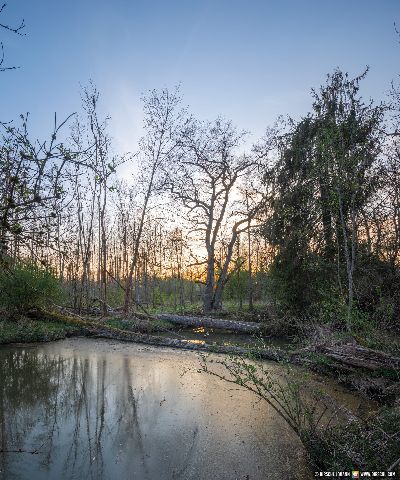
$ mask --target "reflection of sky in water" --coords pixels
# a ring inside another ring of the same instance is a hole
[[[195,339],[192,339],[190,340],[183,340],[186,341],[187,343],[203,345],[206,343],[204,340]]]
[[[196,327],[198,328],[194,328],[193,331],[196,333],[205,333],[205,328],[203,327]]]
[[[262,403],[255,404],[250,394],[230,388],[213,377],[198,373],[199,364],[195,355],[187,352],[172,352],[112,342],[76,339],[31,347],[3,347],[0,351],[0,421],[1,449],[7,451],[21,449],[26,453],[0,453],[0,479],[66,479],[223,479],[240,478],[265,479],[265,471],[274,471],[277,475],[268,478],[281,478],[291,464],[297,464],[302,452],[295,443],[298,454],[282,455],[282,449],[293,452],[293,440],[282,423]]]
[[[288,348],[290,345],[290,341],[284,339],[268,338],[264,339],[258,336],[244,333],[233,333],[226,330],[215,330],[211,328],[202,327],[188,328],[181,328],[176,336],[173,331],[161,332],[157,332],[158,336],[170,338],[177,338],[188,342],[189,343],[202,345],[207,344],[212,345],[231,346],[254,347],[265,348],[265,346],[273,346],[279,348]]]

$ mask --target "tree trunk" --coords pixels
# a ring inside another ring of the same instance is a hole
[[[248,303],[249,311],[253,311],[254,310],[253,299],[253,288],[252,273],[252,269],[251,252],[252,254],[251,245],[251,233],[250,229],[251,225],[251,219],[249,218],[247,226],[248,230],[248,239],[247,237],[248,243]],[[246,202],[247,210],[249,213],[249,201],[247,191],[246,192]]]
[[[203,300],[203,308],[204,312],[211,312],[214,308],[214,291],[215,277],[214,252],[210,251],[208,256],[207,269],[207,275],[204,295]]]

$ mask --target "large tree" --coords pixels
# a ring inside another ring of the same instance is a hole
[[[287,276],[281,280],[291,283],[296,294],[292,297],[293,303],[301,307],[316,300],[321,291],[320,279],[330,282],[336,270],[337,287],[348,300],[348,329],[354,298],[354,277],[359,239],[358,227],[363,209],[378,186],[377,165],[382,144],[381,127],[384,111],[383,106],[374,106],[371,102],[365,103],[359,95],[359,85],[366,73],[351,80],[348,75],[338,70],[329,76],[326,84],[318,91],[313,91],[313,112],[298,122],[292,122],[290,130],[279,138],[280,156],[275,168],[267,173],[268,180],[276,183],[276,195],[274,201],[274,213],[266,230],[271,240],[280,246],[276,264],[281,273],[286,269]],[[302,289],[310,293],[314,284],[314,294],[309,296],[300,293]]]
[[[239,187],[244,180],[256,172],[258,165],[258,156],[240,154],[238,150],[246,133],[237,131],[230,122],[219,119],[207,124],[192,119],[179,134],[180,153],[175,163],[175,169],[169,173],[170,186],[173,197],[179,200],[185,209],[185,215],[191,226],[191,231],[205,248],[205,257],[194,262],[198,266],[205,265],[205,288],[202,308],[207,312],[221,309],[223,291],[232,271],[231,267],[235,244],[239,234],[251,228],[251,222],[261,210],[261,203],[257,200],[252,203],[240,196]]]

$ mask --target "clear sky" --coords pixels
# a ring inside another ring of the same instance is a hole
[[[171,87],[181,82],[185,102],[198,117],[210,120],[220,114],[259,137],[280,113],[297,117],[311,109],[310,89],[323,83],[327,73],[338,67],[354,75],[362,72],[367,64],[371,69],[362,91],[365,96],[381,100],[400,71],[400,45],[393,26],[395,21],[400,27],[400,0],[199,0],[9,0],[1,19],[1,23],[17,23],[24,17],[26,24],[26,36],[22,38],[0,31],[8,64],[20,65],[21,69],[0,74],[1,120],[10,120],[25,112],[30,111],[34,135],[44,136],[51,127],[54,111],[61,118],[80,108],[79,85],[93,79],[102,94],[104,111],[112,116],[111,127],[118,151],[134,150],[141,125],[140,94],[152,88]]]

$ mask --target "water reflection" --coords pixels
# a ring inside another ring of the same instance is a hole
[[[175,338],[194,344],[204,345],[206,343],[210,345],[229,346],[240,346],[248,348],[256,347],[261,348],[265,347],[265,345],[281,348],[288,348],[290,345],[290,341],[285,339],[271,338],[263,338],[257,335],[251,334],[232,332],[225,330],[215,330],[211,328],[199,327],[194,328],[181,328],[178,335],[174,335],[174,332],[157,332],[157,335],[162,337]]]
[[[36,478],[43,478],[43,473],[47,472],[50,478],[110,478],[116,473],[129,471],[132,464],[142,478],[149,478],[139,418],[140,401],[145,396],[143,388],[134,387],[135,371],[127,357],[120,360],[121,365],[110,367],[106,358],[88,358],[55,356],[39,353],[34,349],[19,349],[3,353],[0,368],[0,401],[1,449],[4,453],[0,455],[1,471],[5,478],[21,478],[28,475],[32,460],[29,454],[37,456],[36,460],[40,465]],[[114,381],[117,373],[121,381]]]
[[[0,348],[0,479],[66,479],[158,479],[245,478],[264,478],[265,471],[274,468],[279,473],[282,460],[278,444],[277,457],[272,453],[265,454],[268,444],[277,440],[286,447],[292,440],[281,433],[281,428],[268,431],[266,422],[273,426],[276,420],[268,418],[261,422],[260,411],[249,408],[249,401],[239,397],[236,404],[232,404],[232,395],[228,390],[215,392],[204,375],[196,374],[198,366],[194,357],[171,354],[139,353],[138,348],[119,344],[102,344],[76,339],[37,347]],[[187,368],[192,370],[191,375],[183,375]],[[289,468],[285,459],[284,468]]]

